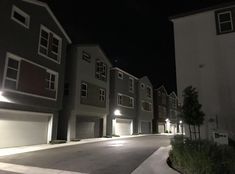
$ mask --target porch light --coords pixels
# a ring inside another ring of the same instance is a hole
[[[169,122],[170,120],[168,118],[164,121]]]
[[[179,122],[181,125],[183,123],[181,119]]]
[[[116,109],[114,112],[114,115],[118,116],[122,115],[120,111],[120,110]]]
[[[0,102],[12,102],[10,100],[3,96],[3,92],[1,90],[0,93]]]

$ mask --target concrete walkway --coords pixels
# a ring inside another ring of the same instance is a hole
[[[171,145],[166,147],[161,147],[156,151],[148,158],[137,168],[131,173],[134,174],[145,174],[143,173],[152,174],[179,174],[179,173],[170,168],[167,164],[166,161],[168,157],[169,150],[171,149]],[[132,136],[134,135],[130,136],[126,136],[109,138],[98,138],[86,139],[76,142],[71,142],[60,144],[53,144],[55,145],[48,144],[29,146],[20,147],[12,148],[8,148],[0,149],[0,156],[5,156],[22,153],[42,150],[62,147],[81,144],[98,142],[103,141],[107,141],[115,139],[121,139],[138,137],[143,136],[149,136],[147,135],[138,135]],[[29,166],[25,166],[17,165],[6,163],[0,163],[0,170],[4,170],[10,172],[14,172],[27,174],[31,174],[30,172],[34,171],[35,174],[45,174],[49,173],[52,174],[63,174],[61,173],[67,174],[71,173],[72,174],[80,174],[79,172],[75,172],[56,170],[42,168],[38,168]]]
[[[169,152],[171,148],[171,146],[167,146],[169,147],[162,147],[160,148],[156,151],[148,158],[137,168],[131,173],[134,174],[145,174],[143,173],[150,174],[179,174],[178,172],[170,168],[166,162],[166,161],[168,157]]]

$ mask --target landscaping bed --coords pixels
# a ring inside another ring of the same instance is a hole
[[[172,149],[169,154],[169,160],[168,164],[172,165],[171,167],[184,174],[235,174],[235,148],[227,145],[218,145],[212,142],[204,140],[189,140],[180,135],[174,137],[171,142],[172,145]]]

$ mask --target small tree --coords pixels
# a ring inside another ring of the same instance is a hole
[[[201,104],[199,104],[198,99],[198,93],[195,88],[191,87],[193,86],[189,86],[184,89],[183,94],[184,99],[182,108],[182,112],[181,116],[184,122],[188,124],[189,127],[190,139],[192,139],[192,131],[191,126],[193,126],[194,131],[194,138],[197,139],[196,129],[198,129],[198,137],[200,140],[200,125],[202,125],[204,120],[204,114],[202,110],[201,112]]]

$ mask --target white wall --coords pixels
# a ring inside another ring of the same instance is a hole
[[[215,119],[216,115],[218,116],[219,125],[219,129],[226,130],[229,132],[230,136],[234,136],[235,129],[233,125],[235,120],[235,80],[234,76],[235,72],[235,34],[232,33],[220,35],[216,35],[216,27],[214,11],[209,11],[202,13],[176,19],[173,20],[174,25],[175,45],[176,68],[177,76],[177,87],[179,100],[182,102],[182,92],[184,88],[190,85],[197,88],[199,93],[199,102],[204,106],[202,108],[206,115],[205,125],[203,126],[204,137],[208,138],[208,129],[212,129],[216,126],[208,123],[209,118]]]

